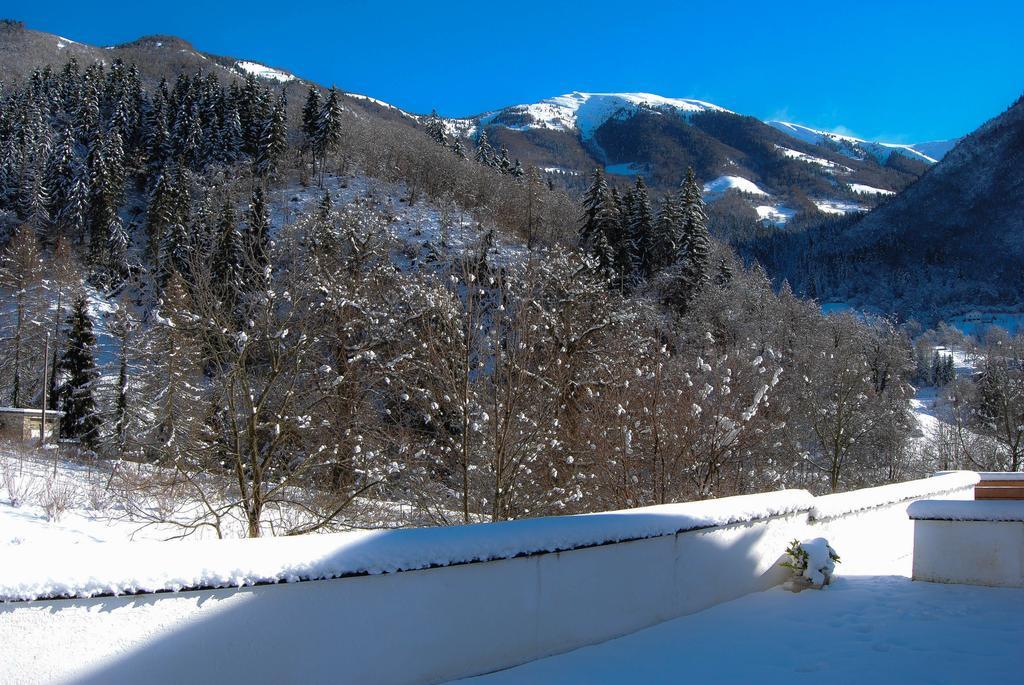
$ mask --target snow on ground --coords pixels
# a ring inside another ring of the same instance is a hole
[[[973,311],[966,314],[955,316],[948,319],[948,323],[958,329],[966,335],[984,336],[986,330],[994,326],[1002,328],[1013,335],[1024,331],[1024,313],[1016,312],[982,311]]]
[[[844,214],[852,212],[862,212],[867,211],[867,208],[857,204],[838,200],[820,199],[812,200],[819,211],[828,214]]]
[[[822,591],[810,590],[795,594],[779,588],[747,596],[610,641],[461,682],[482,685],[521,684],[546,685],[643,683],[649,685],[689,683],[885,684],[1002,683],[1021,682],[1021,646],[1024,642],[1024,589],[993,588],[913,582],[906,577],[887,574],[843,577],[841,563],[832,585]]]
[[[9,452],[0,455],[0,558],[16,554],[15,545],[59,545],[83,543],[142,540],[162,540],[181,534],[181,528],[169,524],[151,525],[144,521],[130,520],[124,508],[115,503],[107,487],[110,481],[110,471],[104,468],[47,459],[13,455]]]
[[[286,72],[269,67],[258,63],[247,61],[238,61],[236,64],[237,68],[247,74],[251,74],[257,77],[282,82],[286,82],[294,80],[295,76]]]
[[[541,171],[552,174],[560,175],[577,176],[581,175],[580,172],[556,166],[552,166],[550,167],[541,167]]]
[[[829,160],[781,146],[777,145],[775,147],[786,157],[817,165],[829,170],[842,170],[848,172],[852,171],[849,167],[843,166]]]
[[[420,117],[415,116],[389,103],[366,95],[346,92],[344,95],[351,98],[372,103],[395,112],[407,118],[419,121]],[[450,130],[448,134],[452,134]]]
[[[69,45],[83,45],[76,41],[57,35],[59,36],[55,36],[57,41],[56,46],[58,50],[64,49]]]
[[[917,389],[914,397],[910,400],[911,410],[917,420],[920,431],[920,439],[925,440],[935,436],[942,426],[952,426],[953,420],[941,389],[931,386],[922,386]],[[949,349],[938,345],[932,350],[943,356],[949,355],[953,357],[954,369],[957,376],[967,376],[973,374],[976,369],[976,360],[961,349]]]
[[[451,137],[460,138],[475,138],[479,127],[476,119],[455,119],[443,118],[442,122],[444,126],[446,134]]]
[[[863,194],[890,195],[895,195],[894,191],[878,188],[862,184],[852,183],[849,186],[852,192]]]
[[[757,213],[759,220],[766,221],[777,226],[783,226],[796,215],[796,211],[782,205],[761,205],[754,208]]]
[[[717,178],[704,184],[703,191],[705,195],[720,195],[730,190],[736,190],[748,194],[767,197],[769,194],[751,181],[742,177],[737,176],[725,175]]]
[[[191,491],[185,490],[172,497],[163,490],[143,487],[153,478],[165,478],[168,474],[155,466],[131,462],[54,460],[54,454],[26,453],[6,447],[0,449],[0,559],[30,546],[74,545],[80,543],[134,543],[138,541],[206,540],[216,538],[216,532],[209,526],[195,527],[194,523],[204,515],[205,510]],[[324,532],[355,529],[388,529],[409,525],[429,524],[408,504],[380,499],[361,497]],[[225,512],[220,524],[223,536],[237,538],[246,536],[246,525],[238,508],[234,507]],[[273,520],[301,520],[302,512],[284,509],[267,509],[264,521],[267,534],[271,534]]]
[[[268,582],[287,582],[365,574],[377,574],[581,548],[605,543],[646,538],[809,510],[814,498],[803,490],[785,490],[777,492],[574,516],[551,517],[449,527],[414,528],[272,538],[160,542],[103,543],[62,546],[25,544],[5,549],[17,564],[0,564],[0,601],[61,596],[88,596],[194,588],[237,587]]]
[[[275,228],[299,219],[317,206],[326,190],[330,192],[335,207],[358,201],[373,208],[384,216],[388,224],[388,232],[408,250],[395,258],[401,263],[408,261],[408,251],[414,253],[413,261],[420,262],[437,250],[444,250],[452,254],[460,254],[477,247],[486,230],[472,215],[455,207],[448,207],[446,217],[439,208],[422,200],[411,206],[402,199],[408,197],[408,191],[404,184],[387,182],[364,176],[333,176],[325,179],[325,190],[312,186],[299,186],[270,192],[271,222]],[[496,231],[494,247],[490,255],[493,264],[506,264],[525,259],[527,252],[524,244],[508,240]]]

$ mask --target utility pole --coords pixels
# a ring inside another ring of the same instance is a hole
[[[46,416],[48,397],[47,398],[48,386],[49,344],[50,338],[49,331],[47,331],[45,339],[43,361],[42,405],[41,414],[42,421],[41,428],[40,446],[45,445],[46,433]]]

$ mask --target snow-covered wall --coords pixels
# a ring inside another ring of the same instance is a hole
[[[966,477],[955,474],[889,490],[877,489],[843,502],[792,491],[590,515],[419,531],[315,537],[297,542],[265,540],[233,544],[218,556],[208,544],[167,545],[174,553],[136,547],[134,557],[112,553],[111,542],[67,560],[50,556],[51,570],[39,576],[41,559],[11,560],[0,562],[0,595],[8,598],[167,589],[200,584],[246,586],[122,595],[12,601],[0,605],[0,681],[142,682],[225,681],[273,682],[434,683],[495,670],[605,640],[778,584],[787,574],[778,564],[790,539],[831,534],[846,566],[874,548],[853,543],[875,535],[873,517],[890,525],[911,498],[956,493]],[[275,576],[299,582],[251,586]],[[910,544],[897,534],[892,547],[902,544]],[[844,527],[845,518],[860,523]]]
[[[1005,587],[1024,587],[1024,501],[994,501],[990,500],[958,502],[923,500],[912,504],[908,512],[914,524],[913,578],[917,580]]]

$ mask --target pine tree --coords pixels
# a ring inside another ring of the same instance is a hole
[[[165,171],[158,176],[150,194],[147,210],[146,225],[148,237],[147,258],[155,273],[160,274],[166,270],[168,257],[166,249],[170,228],[175,219],[174,212],[174,197],[175,193],[170,174]]]
[[[111,256],[110,249],[113,245],[116,249],[123,239],[119,234],[124,231],[117,211],[124,193],[123,151],[119,136],[115,131],[94,141],[88,160],[89,176],[89,202],[88,229],[90,245],[89,257],[90,263],[101,275],[111,263],[123,264],[123,254]]]
[[[241,123],[237,107],[229,98],[224,98],[223,111],[221,125],[221,134],[220,157],[222,162],[229,165],[238,161],[242,155],[243,137]]]
[[[705,212],[701,189],[696,180],[693,170],[689,168],[680,192],[682,251],[682,285],[687,303],[707,282],[709,278],[710,238],[707,227],[707,216]]]
[[[510,174],[513,167],[510,159],[508,155],[508,149],[502,144],[496,163],[496,168],[503,174]]]
[[[63,434],[67,437],[79,439],[88,448],[95,449],[98,443],[100,422],[94,395],[99,374],[94,357],[94,350],[96,341],[85,295],[81,293],[76,297],[68,323],[67,347],[60,363],[60,381],[58,391],[60,395],[60,406],[64,413],[61,425]]]
[[[635,262],[635,247],[632,241],[627,225],[628,217],[624,210],[624,205],[616,190],[612,187],[597,218],[598,227],[613,256],[612,268],[615,285],[621,290],[627,288],[632,281],[633,269]]]
[[[47,164],[45,174],[45,182],[49,192],[49,214],[59,234],[65,228],[63,219],[67,216],[66,209],[71,199],[75,184],[79,175],[77,157],[74,147],[74,134],[68,126],[61,133],[57,143],[52,149]]]
[[[681,212],[678,202],[678,198],[672,193],[663,198],[655,223],[655,251],[654,258],[656,270],[664,269],[678,260],[680,252],[680,235]]]
[[[314,86],[309,86],[305,103],[302,112],[302,118],[301,131],[303,135],[302,151],[306,152],[314,150],[317,137],[321,105],[320,102],[320,94],[318,88]]]
[[[726,288],[731,284],[734,276],[732,268],[725,258],[723,257],[720,261],[715,281],[717,286],[721,288]]]
[[[269,96],[266,90],[257,84],[253,75],[249,74],[241,91],[241,98],[237,101],[243,135],[243,148],[245,152],[251,159],[255,157],[264,124],[270,112]]]
[[[147,116],[146,134],[145,139],[146,158],[150,176],[157,177],[171,158],[171,140],[168,119],[168,109],[169,105],[161,89],[158,89]]]
[[[202,367],[200,349],[197,340],[187,287],[178,272],[171,272],[156,310],[155,324],[147,333],[142,347],[145,351],[147,374],[141,385],[141,393],[147,405],[152,408],[153,416],[146,422],[153,428],[143,439],[149,446],[152,459],[174,459],[195,454],[195,440],[201,403],[201,392],[198,385]]]
[[[474,157],[477,162],[486,166],[494,167],[496,163],[493,149],[489,144],[486,130],[481,130],[476,151]]]
[[[231,307],[236,303],[243,276],[241,271],[243,263],[242,242],[236,221],[233,204],[230,198],[226,198],[222,207],[218,223],[218,231],[219,239],[212,263],[212,273],[216,294],[226,306]]]
[[[265,269],[270,264],[270,222],[269,213],[263,189],[257,185],[253,192],[248,210],[245,252],[247,262],[251,270],[245,281],[255,284],[262,276]]]
[[[467,159],[466,151],[462,142],[460,138],[456,138],[452,144],[451,149],[454,154],[461,159]]]
[[[320,159],[320,186],[323,187],[323,183],[327,156],[336,150],[340,143],[342,131],[342,110],[340,102],[340,94],[336,88],[332,86],[327,100],[322,109],[318,121],[314,148],[314,152]]]
[[[639,278],[646,279],[655,273],[658,267],[658,256],[651,208],[647,188],[642,177],[638,175],[634,188],[631,194],[629,224],[629,234],[635,247],[635,270]]]
[[[287,127],[285,111],[285,104],[282,99],[272,110],[262,125],[262,131],[258,142],[253,166],[255,174],[259,177],[264,179],[275,173],[279,162],[287,149]]]
[[[604,230],[597,230],[591,244],[589,251],[596,261],[597,269],[602,278],[609,281],[616,277],[616,255],[615,251],[610,244],[605,234]]]
[[[83,242],[85,229],[89,213],[89,191],[84,167],[79,165],[72,185],[58,219],[61,230],[58,231],[58,238],[62,233],[79,243]]]
[[[321,219],[325,221],[329,218],[333,208],[333,201],[329,189],[324,191],[324,193],[321,198],[318,207],[318,212]]]
[[[602,210],[609,196],[609,188],[603,172],[600,168],[595,168],[592,177],[592,182],[582,198],[582,205],[583,211],[582,224],[578,234],[578,245],[585,250],[590,251],[600,230],[597,220],[598,213]]]
[[[425,128],[428,135],[438,144],[444,146],[448,145],[446,129],[443,122],[437,114],[436,110],[432,110],[431,114],[427,118],[425,124]]]

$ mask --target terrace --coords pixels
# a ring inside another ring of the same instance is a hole
[[[982,676],[992,682],[1019,681],[1024,589],[911,581],[916,569],[915,522],[907,513],[921,507],[928,521],[964,522],[963,506],[993,504],[973,501],[979,474],[960,471],[927,479],[822,497],[795,490],[595,514],[452,527],[251,540],[22,545],[0,567],[0,642],[19,647],[0,651],[0,673],[27,682],[265,682],[440,683],[466,678],[484,683],[727,682],[959,682]],[[831,587],[794,593],[780,587],[792,573],[779,565],[790,540],[825,537],[843,558]],[[1019,562],[1024,550],[1024,523],[1003,512],[993,524],[1006,524]]]

